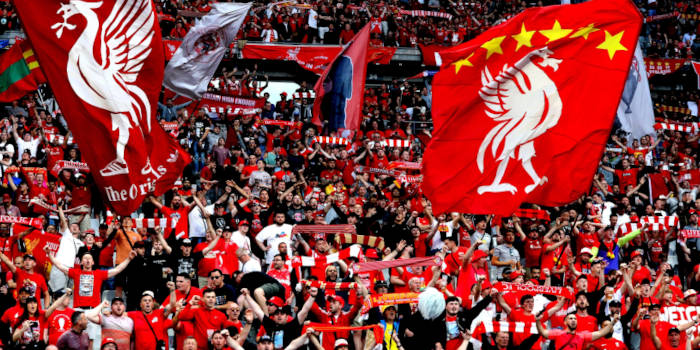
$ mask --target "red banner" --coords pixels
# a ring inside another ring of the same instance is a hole
[[[665,75],[670,74],[676,71],[685,64],[685,59],[660,59],[644,58],[647,71],[647,76],[651,77],[658,74],[661,75]]]
[[[673,11],[675,12],[670,13],[652,16],[648,16],[644,19],[647,23],[677,17],[681,14],[677,11]]]
[[[265,103],[264,99],[249,98],[236,96],[220,95],[209,93],[204,93],[199,103],[197,108],[204,108],[209,111],[229,116],[239,114],[246,114],[241,111],[245,111],[253,109],[259,109],[263,107]]]
[[[168,62],[172,58],[182,42],[181,40],[175,40],[169,39],[171,40],[163,40],[163,46],[164,50],[165,58]]]
[[[58,160],[52,168],[50,173],[56,177],[60,171],[64,169],[72,169],[77,170],[81,172],[90,172],[89,166],[86,163],[80,162],[62,160]]]
[[[700,238],[700,230],[692,229],[683,229],[682,231],[681,229],[679,234],[681,237],[693,239],[694,238]]]
[[[298,45],[275,45],[253,44],[246,44],[242,50],[243,59],[260,59],[275,60],[294,61],[300,66],[305,69],[320,75],[337,55],[343,47],[339,46]],[[381,64],[389,64],[397,48],[383,47],[369,47],[367,53],[367,61]]]
[[[494,283],[493,288],[503,292],[512,292],[520,294],[543,294],[559,296],[563,296],[567,298],[572,298],[572,293],[569,289],[562,287],[549,286],[528,284],[523,284],[504,282],[499,282],[495,284]]]
[[[6,216],[2,215],[0,218],[0,223],[4,223],[17,224],[35,228],[41,230],[43,227],[43,220],[40,218],[17,217],[15,216]]]
[[[408,292],[404,293],[389,293],[376,295],[370,295],[369,298],[364,300],[363,306],[360,313],[364,314],[368,312],[371,308],[381,306],[389,305],[402,304],[417,303],[418,299],[419,293],[413,293]]]
[[[427,66],[441,66],[442,62],[439,52],[445,50],[452,48],[448,46],[434,44],[428,45],[419,44],[420,49],[423,57],[423,63]]]
[[[40,230],[34,230],[23,238],[24,245],[26,249],[26,253],[33,255],[37,261],[36,272],[41,274],[48,278],[47,273],[51,264],[43,249],[47,245],[54,255],[58,249],[61,237],[60,235],[47,233]]]
[[[138,208],[145,197],[152,193],[159,195],[170,189],[190,159],[174,140],[166,135],[155,119],[158,98],[163,78],[164,60],[161,35],[152,0],[104,0],[100,2],[74,1],[63,3],[52,0],[14,1],[24,28],[32,43],[39,61],[67,121],[102,194],[114,211],[121,215],[129,215]]]

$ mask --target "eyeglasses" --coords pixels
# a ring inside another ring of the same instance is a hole
[[[222,277],[223,276],[210,276],[211,279],[218,279]]]

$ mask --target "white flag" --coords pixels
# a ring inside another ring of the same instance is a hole
[[[163,85],[167,88],[181,95],[194,99],[200,99],[203,93],[207,91],[207,86],[223,57],[229,45],[235,38],[251,6],[251,3],[214,3],[210,13],[203,17],[187,34],[183,42],[170,61],[165,70]]]
[[[638,139],[644,135],[655,134],[654,126],[654,114],[643,56],[639,46],[637,45],[625,86],[617,112],[617,117],[624,131],[631,133],[630,144],[633,138]]]

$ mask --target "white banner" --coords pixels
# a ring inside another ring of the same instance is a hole
[[[669,307],[664,307],[663,311],[660,315],[660,319],[668,322],[676,326],[688,323],[695,319],[700,312],[700,306],[671,306]],[[698,326],[690,327],[694,338],[700,335],[700,330]]]
[[[251,6],[251,3],[214,3],[210,13],[203,17],[187,34],[184,40],[165,69],[163,85],[169,89],[183,96],[198,100],[207,89],[208,84],[222,59],[229,45],[235,38]]]

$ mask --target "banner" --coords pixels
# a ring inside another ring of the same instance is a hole
[[[659,316],[660,320],[668,322],[677,327],[678,326],[694,321],[700,312],[700,306],[664,306]],[[696,325],[690,328],[694,338],[700,335],[700,327]]]
[[[692,61],[692,65],[693,69],[696,74],[698,78],[698,89],[700,89],[700,62],[698,62]]]
[[[379,168],[370,167],[358,165],[353,169],[357,173],[368,173],[378,175],[383,175],[395,177],[402,175],[402,173],[396,170],[391,170]]]
[[[692,229],[682,229],[684,230],[680,230],[679,235],[680,236],[684,238],[689,239],[700,238],[700,230]]]
[[[22,217],[10,216],[0,215],[0,223],[4,223],[17,224],[35,228],[39,230],[43,230],[43,220],[40,218],[34,218]]]
[[[63,160],[58,160],[55,164],[51,170],[51,174],[57,177],[59,172],[65,169],[70,169],[88,173],[90,172],[90,168],[86,163],[80,162],[71,161]]]
[[[213,3],[211,12],[199,20],[194,27],[189,30],[182,43],[166,67],[163,86],[175,92],[192,99],[198,99],[206,92],[210,81],[225,53],[228,49],[228,45],[234,40],[251,6],[251,3]]]
[[[640,45],[637,45],[627,78],[622,96],[617,109],[617,117],[623,131],[631,134],[631,138],[638,139],[646,135],[654,135],[654,111],[647,78],[643,61],[643,57]]]
[[[418,302],[419,293],[405,292],[407,293],[400,293],[372,294],[368,298],[364,300],[362,308],[360,312],[362,314],[366,314],[371,308],[384,306],[387,305],[405,304],[416,303]]]
[[[558,296],[562,296],[570,299],[573,296],[571,291],[567,288],[563,287],[547,286],[542,285],[524,284],[505,282],[498,282],[493,285],[493,288],[501,292],[513,292],[519,294],[544,294]]]
[[[308,45],[303,45],[259,44],[247,43],[242,50],[242,57],[245,59],[257,59],[272,60],[293,61],[303,68],[319,75],[326,69],[333,59],[342,50],[342,46]],[[370,47],[367,51],[367,61],[379,64],[389,64],[397,48],[383,47]]]
[[[59,247],[61,236],[56,234],[47,233],[39,229],[33,231],[24,237],[23,238],[24,245],[26,249],[26,253],[21,253],[17,252],[17,254],[30,254],[34,256],[37,263],[34,271],[43,275],[48,281],[48,272],[50,269],[51,264],[44,251],[44,247],[48,246],[52,254],[56,254]]]
[[[406,15],[414,17],[437,17],[446,19],[451,20],[453,16],[451,14],[444,12],[433,11],[417,10],[409,10],[399,9],[398,12],[401,15]]]
[[[673,11],[675,12],[665,14],[650,16],[646,16],[645,21],[646,23],[663,20],[677,17],[681,14],[677,11]]]
[[[387,169],[399,169],[416,170],[420,170],[421,168],[421,164],[416,162],[396,161],[391,161],[388,166]]]
[[[309,287],[313,287],[325,290],[351,290],[357,288],[357,283],[353,282],[327,282],[315,280],[302,280],[301,283],[305,286]]]
[[[382,327],[377,324],[366,326],[345,326],[331,325],[311,322],[303,326],[302,334],[305,334],[307,328],[312,328],[316,331],[321,332],[328,332],[351,331],[368,330],[372,330],[374,335],[374,339],[383,339],[383,335],[384,331]],[[383,342],[379,341],[377,342],[380,344]]]
[[[692,169],[688,170],[680,170],[679,172],[679,176],[678,180],[681,182],[686,181],[688,181],[691,186],[695,186],[700,185],[700,169]]]
[[[354,234],[356,230],[354,225],[346,224],[341,224],[337,225],[294,225],[292,229],[292,234],[302,233],[305,234]]]
[[[152,0],[105,0],[98,2],[74,1],[63,3],[52,0],[16,1],[15,6],[43,70],[47,77],[69,127],[81,149],[83,158],[92,170],[93,176],[102,196],[115,211],[122,215],[129,215],[137,209],[145,197],[152,193],[159,195],[170,189],[189,161],[189,156],[164,132],[155,119],[158,97],[160,93],[164,62],[160,30]]]
[[[225,95],[219,95],[211,93],[204,93],[198,105],[198,108],[204,108],[211,112],[218,113],[224,116],[234,116],[240,114],[244,114],[245,111],[261,109],[265,104],[265,100],[261,98],[260,99]]]
[[[647,77],[649,78],[657,74],[661,75],[665,75],[673,73],[683,66],[686,60],[684,59],[661,59],[643,58],[646,66]]]

